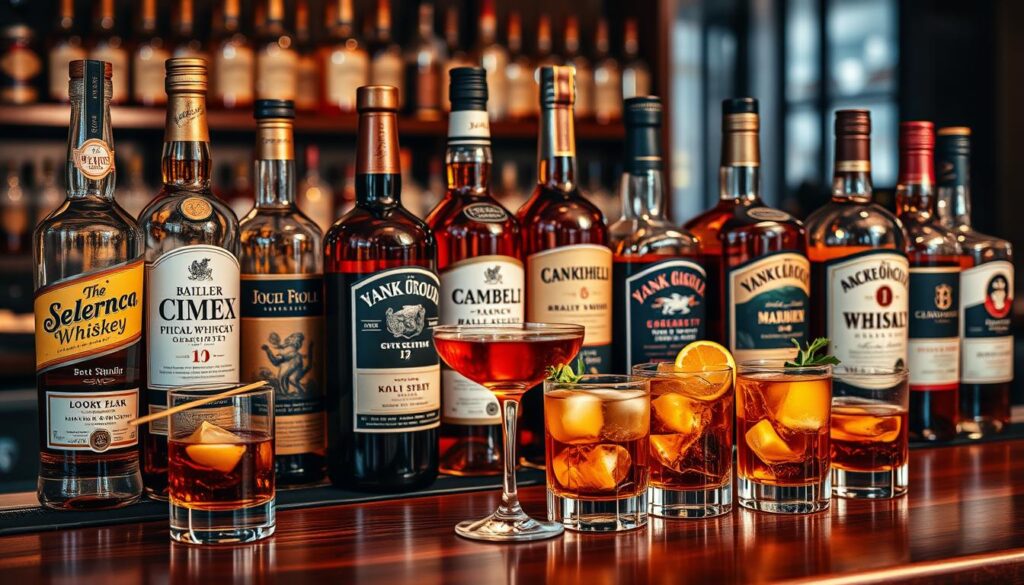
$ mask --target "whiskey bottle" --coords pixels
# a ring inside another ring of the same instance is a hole
[[[972,227],[970,204],[970,128],[948,127],[939,130],[937,139],[938,215],[942,224],[953,230],[961,247],[960,264],[961,268],[959,305],[961,346],[959,424],[959,431],[973,439],[1001,432],[1010,421],[1014,347],[1011,325],[1014,288],[1014,270],[1011,242],[975,231]]]
[[[323,398],[324,347],[323,334],[322,231],[296,206],[295,191],[296,174],[293,132],[294,108],[293,102],[281,100],[258,100],[254,109],[258,127],[255,151],[256,205],[239,223],[241,278],[241,375],[243,383],[264,380],[275,389],[275,462],[278,485],[287,486],[313,484],[323,480],[326,444]]]
[[[70,99],[67,75],[70,63],[75,60],[81,60],[86,58],[86,52],[82,44],[81,38],[76,30],[75,21],[74,0],[57,0],[58,20],[49,42],[48,65],[49,76],[48,89],[50,100],[67,103]]]
[[[960,248],[953,230],[942,225],[937,216],[934,171],[934,127],[931,122],[916,121],[900,123],[900,166],[896,197],[898,215],[907,234],[907,253],[910,264],[910,278],[908,363],[910,392],[909,419],[909,434],[916,440],[942,441],[954,438],[958,421],[960,348],[959,333],[959,302]]]
[[[136,223],[114,202],[115,170],[109,107],[112,90],[110,63],[76,60],[70,64],[71,121],[66,164],[67,200],[36,228],[32,238],[35,270],[36,364],[39,406],[40,466],[36,495],[45,507],[64,509],[89,509],[118,507],[137,501],[142,493],[137,428],[127,423],[139,415],[143,295],[143,235]]]
[[[494,0],[482,0],[478,32],[478,40],[477,47],[474,52],[477,63],[487,71],[487,84],[489,96],[488,112],[491,120],[501,120],[506,117],[507,97],[507,91],[506,68],[509,62],[509,51],[497,41],[497,21]]]
[[[608,228],[610,243],[614,255],[613,282],[614,363],[616,371],[628,372],[637,363],[673,361],[680,350],[690,342],[704,338],[706,304],[706,271],[699,261],[699,242],[690,232],[675,227],[665,217],[664,190],[661,153],[662,105],[658,97],[629,98],[625,103],[626,145],[626,171],[621,181],[622,217]]]
[[[534,64],[523,50],[521,18],[519,11],[509,11],[507,27],[507,42],[510,55],[505,71],[505,76],[507,80],[507,92],[505,110],[507,117],[517,121],[533,117],[538,113],[537,96],[537,85],[534,78]]]
[[[260,44],[256,57],[256,98],[263,100],[295,100],[297,90],[299,57],[293,45],[293,39],[285,27],[284,0],[267,0],[266,21],[260,32]]]
[[[427,0],[419,5],[417,34],[405,55],[405,68],[406,74],[404,86],[406,90],[405,108],[409,114],[424,120],[441,120],[440,90],[443,71],[443,65],[447,58],[447,53],[444,43],[434,32],[434,5]]]
[[[320,104],[321,90],[320,61],[315,49],[309,19],[309,6],[307,0],[297,0],[295,12],[295,45],[298,58],[296,76],[295,109],[301,111],[309,111],[316,110]]]
[[[649,67],[639,56],[639,36],[636,18],[629,18],[625,21],[623,53],[625,60],[622,69],[622,98],[626,99],[631,97],[648,95],[651,91],[651,75]]]
[[[437,240],[441,290],[440,322],[447,324],[472,325],[501,325],[522,323],[524,314],[524,270],[520,255],[521,237],[518,222],[491,194],[490,175],[492,162],[487,101],[486,71],[482,68],[466,67],[451,70],[449,86],[452,111],[449,118],[448,143],[446,154],[447,187],[443,198],[426,219]],[[502,438],[500,407],[492,392],[442,365],[442,411],[440,471],[455,475],[496,475],[502,472]]]
[[[559,60],[553,53],[553,47],[550,15],[543,13],[539,15],[537,24],[536,53],[536,67],[539,68],[547,66],[553,66],[559,64]]]
[[[838,110],[835,122],[835,158],[831,200],[811,214],[806,221],[808,256],[811,262],[812,280],[811,337],[829,337],[829,352],[851,368],[883,368],[906,367],[908,352],[909,265],[906,253],[906,235],[900,222],[894,215],[872,201],[870,149],[870,113],[866,110]]]
[[[96,25],[94,33],[95,39],[89,53],[89,59],[103,61],[111,63],[113,70],[112,78],[113,90],[111,101],[116,104],[125,103],[128,98],[129,77],[128,72],[128,53],[123,39],[118,33],[115,21],[115,11],[114,0],[101,0],[96,4],[97,12]]]
[[[330,46],[325,49],[322,62],[324,99],[323,103],[324,109],[346,113],[354,113],[356,109],[356,96],[352,89],[365,85],[369,78],[369,56],[356,35],[353,27],[354,17],[352,0],[336,0],[333,19],[326,20],[331,23]],[[331,3],[324,3],[329,9]]]
[[[449,79],[450,73],[453,69],[461,67],[470,67],[474,64],[470,60],[468,54],[463,50],[460,42],[458,10],[456,6],[450,5],[445,9],[444,35],[447,52],[447,58],[442,65],[441,83],[438,84],[442,107],[446,113],[451,111],[451,105],[449,93],[449,85],[443,82]]]
[[[609,54],[610,44],[607,20],[603,17],[598,20],[595,37],[594,94],[594,117],[598,123],[605,124],[620,121],[622,113],[622,97],[621,72],[618,63],[614,57]]]
[[[402,206],[397,127],[398,95],[395,87],[369,86],[357,90],[359,117],[355,207],[334,224],[325,237],[326,354],[334,357],[327,366],[328,470],[333,484],[371,491],[403,491],[427,485],[435,479],[438,468],[438,427],[440,423],[440,365],[431,334],[438,321],[439,281],[436,272],[436,242],[429,227]]]
[[[167,103],[163,85],[165,61],[171,57],[164,39],[159,35],[157,0],[142,0],[139,21],[138,41],[132,54],[132,98],[135,103],[146,106],[161,106]]]
[[[194,0],[178,0],[175,27],[175,44],[172,56],[178,58],[201,58],[205,60],[209,59],[203,43],[196,30]]]
[[[212,194],[210,185],[211,163],[206,101],[207,85],[206,61],[196,58],[173,58],[167,62],[165,86],[168,102],[162,160],[163,188],[140,214],[139,222],[145,236],[146,336],[146,396],[149,413],[167,409],[167,391],[183,386],[207,386],[212,389],[227,387],[239,383],[239,296],[238,221],[229,207]],[[167,428],[165,419],[148,424],[144,432],[143,474],[147,492],[151,497],[166,498]]]
[[[320,151],[318,145],[311,144],[306,147],[305,154],[305,173],[299,189],[298,206],[301,211],[315,222],[322,232],[329,229],[335,217],[333,194],[330,183],[323,180],[320,173]]]
[[[574,68],[577,88],[576,94],[575,113],[577,118],[590,119],[593,115],[594,80],[592,68],[588,60],[581,52],[580,43],[579,22],[577,16],[569,14],[566,18],[564,42],[565,54],[565,64]]]
[[[222,0],[221,9],[214,11],[216,37],[211,66],[211,103],[216,106],[230,109],[251,107],[254,97],[254,74],[255,58],[252,46],[241,28],[240,13],[240,0]]]
[[[386,85],[396,87],[399,93],[400,103],[404,96],[402,90],[404,75],[404,65],[401,47],[393,41],[392,30],[391,0],[377,0],[376,19],[374,29],[374,38],[370,48],[371,55],[370,76],[370,83],[374,85]]]
[[[795,353],[791,338],[803,344],[808,338],[810,266],[806,253],[806,234],[802,224],[785,212],[766,206],[760,196],[759,110],[757,99],[749,98],[725,99],[722,104],[722,140],[719,201],[714,207],[685,224],[700,238],[710,281],[709,298],[716,299],[709,307],[709,338],[726,345],[739,361],[757,359],[790,359]]]

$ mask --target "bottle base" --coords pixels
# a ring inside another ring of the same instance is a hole
[[[275,510],[275,497],[266,502],[255,506],[225,511],[212,511],[189,508],[172,502],[170,506],[170,535],[173,540],[187,544],[209,545],[216,544],[238,544],[255,542],[273,535],[276,527]]]
[[[137,502],[141,499],[143,488],[141,475],[137,470],[133,473],[130,472],[118,475],[99,477],[72,477],[40,475],[37,480],[37,496],[41,505],[47,508],[59,510],[94,510],[120,508]]]
[[[567,529],[579,532],[612,532],[633,530],[645,526],[648,522],[648,503],[646,490],[635,496],[612,498],[604,500],[584,500],[560,496],[548,489],[547,498],[548,520],[562,525]]]
[[[699,490],[677,490],[651,486],[648,491],[648,496],[650,501],[649,512],[655,517],[691,519],[708,518],[728,514],[732,509],[733,493],[731,480],[721,486]]]
[[[744,478],[737,478],[737,499],[740,505],[751,510],[779,514],[807,514],[826,510],[830,507],[831,487],[831,477],[826,477],[825,481],[798,486],[779,486],[757,483]]]
[[[832,492],[834,496],[853,499],[887,499],[901,496],[907,494],[908,484],[908,465],[904,464],[896,469],[883,471],[851,471],[835,468],[831,470]]]

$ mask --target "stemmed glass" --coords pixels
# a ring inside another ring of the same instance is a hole
[[[560,523],[535,520],[524,513],[518,501],[515,474],[516,424],[520,399],[526,391],[544,380],[547,366],[571,362],[583,344],[584,326],[568,324],[527,323],[510,326],[476,326],[442,325],[434,328],[435,346],[442,360],[455,371],[489,389],[502,405],[504,470],[502,501],[495,513],[483,519],[463,521],[456,526],[457,535],[476,540],[514,542],[537,540],[555,537],[564,531]]]

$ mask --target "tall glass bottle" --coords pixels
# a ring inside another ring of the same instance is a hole
[[[405,108],[410,114],[425,120],[441,120],[440,88],[442,83],[443,65],[447,58],[447,52],[444,42],[434,33],[434,4],[425,0],[419,6],[417,33],[405,55],[405,64],[406,75],[404,87],[406,91]]]
[[[577,86],[575,110],[576,118],[590,119],[593,115],[594,79],[590,63],[581,51],[579,21],[577,15],[568,15],[566,19],[564,40],[565,56],[565,64],[574,68]],[[647,94],[636,94],[642,96]]]
[[[327,19],[331,27],[329,44],[324,50],[322,62],[323,77],[323,106],[326,110],[353,114],[356,110],[356,101],[353,89],[367,84],[369,77],[369,55],[357,37],[354,28],[354,13],[352,0],[336,0],[333,19]]]
[[[1014,347],[1011,325],[1014,290],[1014,270],[1011,242],[973,230],[971,221],[970,154],[970,129],[965,127],[947,127],[939,130],[937,139],[938,217],[943,225],[953,230],[961,247],[960,266],[960,331],[961,343],[959,431],[970,438],[978,438],[1002,431],[1010,421]]]
[[[310,24],[309,5],[308,0],[298,0],[295,11],[295,45],[298,56],[296,79],[295,108],[300,111],[309,111],[317,109],[320,104],[321,90],[320,60],[315,48]]]
[[[322,252],[322,232],[313,221],[299,210],[295,196],[296,175],[293,131],[294,103],[283,100],[258,100],[254,109],[258,127],[255,154],[256,206],[239,222],[241,278],[241,377],[244,382],[266,380],[275,390],[275,461],[278,485],[290,486],[316,483],[323,479],[326,447],[323,393],[324,371]]]
[[[199,36],[196,28],[194,0],[177,0],[177,11],[173,13],[176,17],[175,28],[175,44],[172,56],[178,58],[185,57],[190,57],[207,59],[209,58],[202,40]]]
[[[942,225],[936,214],[936,195],[934,189],[934,127],[930,121],[901,122],[900,129],[900,169],[896,195],[897,212],[907,234],[907,252],[910,264],[910,278],[908,366],[910,391],[909,424],[910,436],[917,440],[941,441],[955,438],[958,419],[960,347],[959,336],[959,300],[960,248],[953,230]]]
[[[637,22],[635,18],[628,18],[625,23],[623,53],[625,61],[622,68],[622,95],[623,99],[639,95],[647,95],[651,88],[651,78],[650,67],[639,57],[639,35]]]
[[[254,100],[254,53],[249,41],[241,29],[240,10],[240,0],[222,0],[221,9],[214,11],[216,41],[214,46],[211,76],[212,84],[211,101],[214,105],[226,108],[249,108]]]
[[[429,227],[402,206],[397,127],[398,93],[391,86],[365,86],[357,90],[359,117],[355,207],[332,226],[325,238],[326,343],[328,355],[335,356],[327,366],[328,470],[333,484],[373,491],[404,491],[427,485],[435,479],[438,468],[438,429],[440,422],[440,367],[431,332],[438,321],[439,281],[436,272],[436,241]]]
[[[76,28],[74,18],[74,0],[57,0],[58,20],[49,42],[48,65],[49,74],[48,93],[51,100],[65,103],[70,100],[67,75],[71,61],[86,59],[86,52],[82,44],[82,40]]]
[[[507,41],[509,53],[509,59],[505,69],[505,76],[507,80],[507,89],[505,110],[508,118],[515,120],[520,120],[536,116],[538,109],[536,95],[537,87],[534,77],[534,65],[532,61],[523,49],[521,17],[518,11],[509,11],[507,27]]]
[[[401,47],[393,40],[391,4],[391,0],[377,0],[377,6],[374,29],[374,38],[370,48],[371,54],[370,83],[374,85],[388,85],[396,87],[399,92],[400,102],[403,97],[404,65]]]
[[[211,161],[206,101],[207,67],[204,59],[185,57],[168,60],[165,88],[169,98],[162,158],[163,187],[138,218],[145,237],[146,283],[146,397],[150,413],[166,409],[168,391],[178,387],[201,385],[219,389],[239,383],[239,292],[238,223],[233,211],[210,191]],[[148,424],[144,432],[143,474],[148,495],[166,499],[167,428],[165,419]]]
[[[505,118],[507,106],[507,81],[505,75],[505,70],[509,60],[509,51],[497,41],[497,21],[494,0],[482,0],[478,32],[477,47],[474,52],[477,61],[487,72],[487,85],[490,98],[488,108],[489,115],[491,120],[500,120]]]
[[[457,7],[450,4],[445,10],[444,31],[444,36],[447,52],[447,58],[444,62],[442,68],[441,81],[438,85],[442,107],[445,112],[451,112],[451,105],[449,93],[449,86],[444,82],[449,79],[450,71],[459,67],[469,67],[473,65],[467,53],[463,49],[460,40],[459,15]]]
[[[699,241],[686,230],[674,228],[665,215],[661,151],[662,107],[660,98],[649,96],[633,98],[625,102],[626,144],[626,170],[621,179],[622,217],[608,227],[610,244],[614,255],[613,282],[614,364],[616,371],[629,372],[636,363],[673,361],[680,350],[689,342],[704,338],[706,303],[706,271],[699,261]]]
[[[268,0],[265,24],[260,31],[260,42],[256,56],[256,99],[295,100],[297,91],[299,58],[292,36],[285,27],[285,9],[284,0]]]
[[[89,509],[119,507],[138,500],[143,490],[139,468],[138,429],[126,423],[139,415],[143,268],[143,236],[136,223],[114,201],[115,173],[109,106],[112,90],[110,63],[76,60],[70,64],[71,121],[66,164],[67,200],[36,227],[33,237],[35,272],[36,358],[40,460],[37,495],[43,506],[61,509]]]
[[[157,0],[142,0],[139,21],[138,41],[134,49],[132,59],[132,98],[135,103],[146,106],[163,106],[166,102],[166,94],[163,87],[164,71],[164,64],[171,55],[164,40],[159,34]]]
[[[615,122],[621,119],[622,111],[622,99],[621,72],[618,61],[610,54],[610,44],[607,20],[603,17],[598,20],[595,37],[594,72],[594,116],[597,122],[604,124]]]
[[[806,253],[806,234],[802,224],[785,212],[766,206],[760,196],[759,109],[757,100],[750,98],[733,98],[722,102],[722,141],[719,202],[711,209],[687,222],[686,226],[700,238],[710,277],[709,338],[726,345],[739,361],[754,359],[789,359],[795,352],[791,338],[803,343],[808,337],[810,266]]]
[[[117,30],[115,19],[115,5],[114,0],[100,0],[96,6],[97,10],[96,26],[93,32],[94,42],[89,52],[90,59],[105,61],[111,63],[113,70],[112,81],[113,85],[112,104],[124,103],[128,100],[129,76],[128,70],[129,64],[128,52],[123,39]]]
[[[811,214],[806,221],[808,252],[812,273],[810,337],[829,337],[829,352],[851,368],[891,367],[906,366],[908,353],[909,266],[906,251],[906,236],[901,223],[894,215],[872,201],[870,149],[870,113],[866,110],[838,110],[835,122],[835,163],[831,200]]]
[[[449,87],[452,112],[449,119],[448,144],[446,153],[447,189],[442,199],[426,219],[437,240],[441,290],[441,319],[444,324],[501,325],[523,322],[524,313],[524,270],[520,255],[521,238],[518,221],[491,195],[490,176],[492,162],[487,101],[486,71],[482,68],[466,67],[451,70]],[[456,475],[499,475],[502,470],[502,439],[500,407],[492,392],[442,365],[442,411],[440,471]]]

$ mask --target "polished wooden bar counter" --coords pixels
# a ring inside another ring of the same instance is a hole
[[[910,496],[894,501],[877,502],[834,500],[829,512],[803,517],[776,516],[739,509],[724,518],[705,521],[667,521],[653,518],[646,529],[613,535],[583,535],[570,532],[555,540],[517,545],[484,544],[460,539],[452,529],[458,521],[492,512],[500,495],[495,491],[284,511],[280,512],[275,537],[255,545],[199,548],[170,542],[164,521],[26,534],[0,538],[0,574],[6,584],[21,585],[42,580],[69,583],[176,583],[198,581],[220,585],[235,582],[322,582],[383,585],[393,583],[440,584],[543,583],[598,585],[618,583],[713,583],[778,581],[843,583],[948,582],[1024,582],[1024,440],[912,450]],[[544,513],[544,488],[532,487],[521,491],[526,510],[538,516]]]

